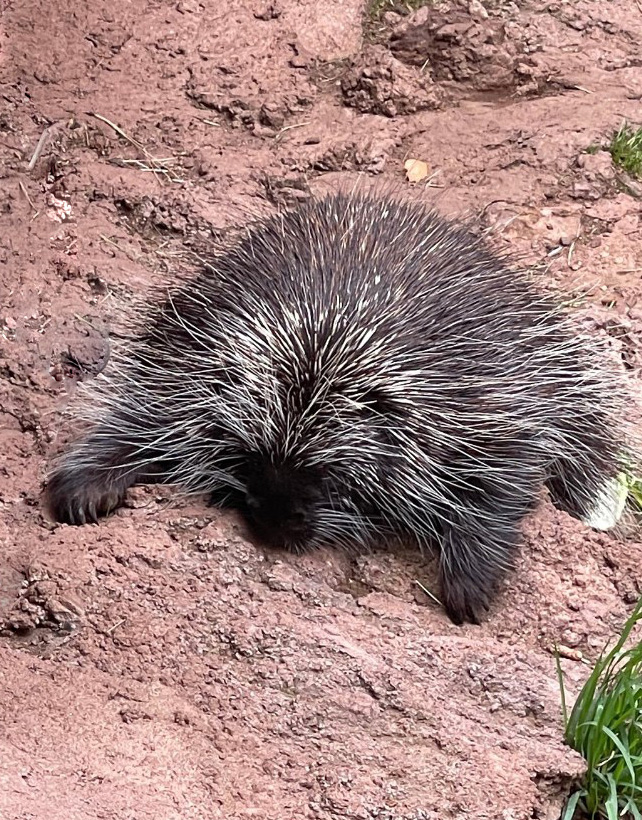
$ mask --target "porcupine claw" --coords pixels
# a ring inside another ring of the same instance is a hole
[[[86,518],[84,508],[80,505],[76,505],[76,519],[74,523],[76,523],[83,526],[86,522]]]
[[[446,613],[452,622],[459,626],[465,623],[480,625],[481,621],[481,612],[489,610],[488,598],[478,590],[472,591],[464,588],[442,583],[443,589],[443,602]]]
[[[62,469],[52,475],[46,489],[46,497],[51,514],[59,522],[74,525],[83,525],[89,522],[97,524],[99,517],[107,515],[120,505],[130,482],[122,480],[107,482],[104,478],[88,477],[81,471],[74,471]]]
[[[465,623],[480,624],[484,613],[488,611],[497,580],[503,574],[502,567],[508,566],[510,562],[508,547],[512,539],[503,532],[505,554],[497,561],[500,547],[496,541],[493,547],[470,534],[464,538],[451,532],[450,536],[442,542],[442,560],[440,570],[440,581],[443,606],[450,619],[457,625]]]
[[[66,503],[63,507],[56,511],[55,517],[59,520],[64,523],[74,523],[74,516],[73,507],[71,503]]]
[[[98,522],[98,516],[95,502],[92,500],[90,500],[87,505],[87,517],[92,523],[97,524]]]

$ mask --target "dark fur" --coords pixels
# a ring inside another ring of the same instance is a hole
[[[625,445],[618,419],[622,399],[616,376],[601,362],[600,353],[568,326],[553,300],[462,228],[446,223],[420,205],[341,195],[307,203],[291,213],[255,225],[229,252],[219,255],[194,279],[170,294],[154,313],[122,365],[97,392],[102,406],[91,430],[55,468],[47,487],[49,505],[57,520],[78,525],[113,511],[132,483],[151,480],[175,483],[240,507],[260,539],[294,549],[321,543],[367,546],[391,537],[440,548],[442,601],[453,622],[478,621],[499,578],[510,565],[522,521],[546,483],[557,506],[578,517],[586,515],[604,480],[618,472]]]

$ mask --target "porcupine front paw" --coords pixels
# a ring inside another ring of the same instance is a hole
[[[515,522],[502,522],[501,526],[480,528],[467,528],[460,523],[446,530],[441,547],[440,575],[442,602],[447,613],[454,623],[460,625],[466,622],[480,624],[482,617],[489,608],[498,582],[513,563],[512,554],[518,539],[518,523],[521,519],[516,516]]]
[[[454,624],[461,625],[465,623],[480,624],[482,616],[488,611],[491,594],[490,590],[486,590],[470,577],[466,577],[448,572],[442,568],[441,581],[442,604],[448,616]]]
[[[54,473],[49,480],[45,493],[47,505],[53,517],[59,522],[75,525],[82,525],[90,522],[97,523],[99,517],[108,515],[122,503],[126,491],[131,482],[111,477],[108,472],[101,476],[95,470],[69,469],[62,468]]]

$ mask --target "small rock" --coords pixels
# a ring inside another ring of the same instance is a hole
[[[281,17],[281,10],[275,2],[271,2],[252,14],[256,20],[267,21]]]
[[[615,177],[615,171],[610,154],[606,151],[600,151],[595,154],[583,154],[578,157],[577,165],[584,169],[586,177],[590,182],[598,179],[611,180]]]
[[[469,13],[474,19],[479,20],[483,20],[488,19],[489,15],[488,12],[480,1],[481,0],[470,0],[468,8]]]
[[[48,614],[57,624],[66,629],[71,630],[75,628],[79,619],[77,615],[66,607],[56,598],[51,598],[46,601],[45,608]]]
[[[198,13],[201,9],[200,3],[196,0],[182,0],[177,4],[176,9],[179,13],[183,14],[190,13],[188,14]]]
[[[262,138],[269,139],[273,139],[278,132],[273,128],[268,127],[259,123],[255,123],[253,127],[252,132],[255,136]]]
[[[38,625],[38,621],[37,617],[31,616],[29,614],[16,611],[14,612],[7,618],[5,626],[9,629],[16,632],[27,632],[33,630]]]
[[[267,103],[262,106],[259,115],[260,124],[277,129],[279,129],[283,127],[285,120],[284,112],[281,109],[274,105]]]
[[[557,646],[557,650],[560,656],[567,659],[576,661],[580,661],[584,658],[582,652],[578,649],[571,648],[564,645],[560,644]],[[551,652],[551,654],[555,654],[554,648]]]

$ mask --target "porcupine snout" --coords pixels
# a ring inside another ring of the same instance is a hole
[[[317,534],[317,511],[323,500],[322,477],[315,471],[258,461],[250,466],[244,505],[245,517],[254,534],[267,545],[301,551]]]

